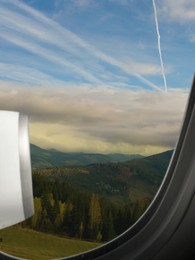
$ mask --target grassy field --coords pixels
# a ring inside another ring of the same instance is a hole
[[[26,259],[39,260],[49,260],[58,258],[72,255],[77,254],[81,252],[87,251],[101,245],[98,243],[87,242],[82,240],[70,239],[64,238],[52,235],[21,228],[19,227],[12,227],[6,229],[0,230],[0,236],[3,240],[3,242],[0,242],[0,251],[18,257]]]

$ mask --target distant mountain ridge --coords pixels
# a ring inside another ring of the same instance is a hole
[[[44,149],[37,146],[33,144],[30,144],[31,156],[32,167],[35,169],[47,168],[52,167],[75,166],[85,166],[91,164],[99,164],[123,162],[128,161],[134,159],[143,158],[144,156],[136,154],[122,154],[118,153],[108,154],[84,153],[71,153],[58,151],[54,149]]]

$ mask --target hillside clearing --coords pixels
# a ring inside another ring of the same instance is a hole
[[[96,243],[79,240],[60,237],[31,230],[18,227],[5,228],[7,229],[0,230],[0,237],[4,241],[0,243],[0,251],[18,257],[26,259],[37,260],[46,260],[69,256],[93,249],[94,248],[101,245],[100,243]]]

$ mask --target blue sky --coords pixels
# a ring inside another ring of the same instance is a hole
[[[152,1],[144,0],[52,0],[0,0],[0,109],[19,110],[29,115],[32,142],[45,147],[53,147],[67,151],[116,152],[135,152],[148,154],[164,150],[173,147],[178,135],[185,106],[194,73],[195,19],[195,2],[191,0],[155,0],[159,25],[161,49],[168,90],[166,94],[163,79],[158,47],[153,5]]]

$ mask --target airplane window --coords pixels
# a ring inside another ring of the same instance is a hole
[[[67,257],[101,247],[122,234],[137,222],[149,206],[157,193],[164,178],[178,138],[189,93],[193,72],[192,60],[195,38],[193,17],[190,10],[195,7],[191,1],[163,1],[107,0],[103,1],[91,0],[50,1],[30,0],[2,0],[0,4],[0,109],[25,113],[29,117],[30,143],[35,214],[30,218],[13,226],[0,230],[0,252],[20,258],[41,260]]]

